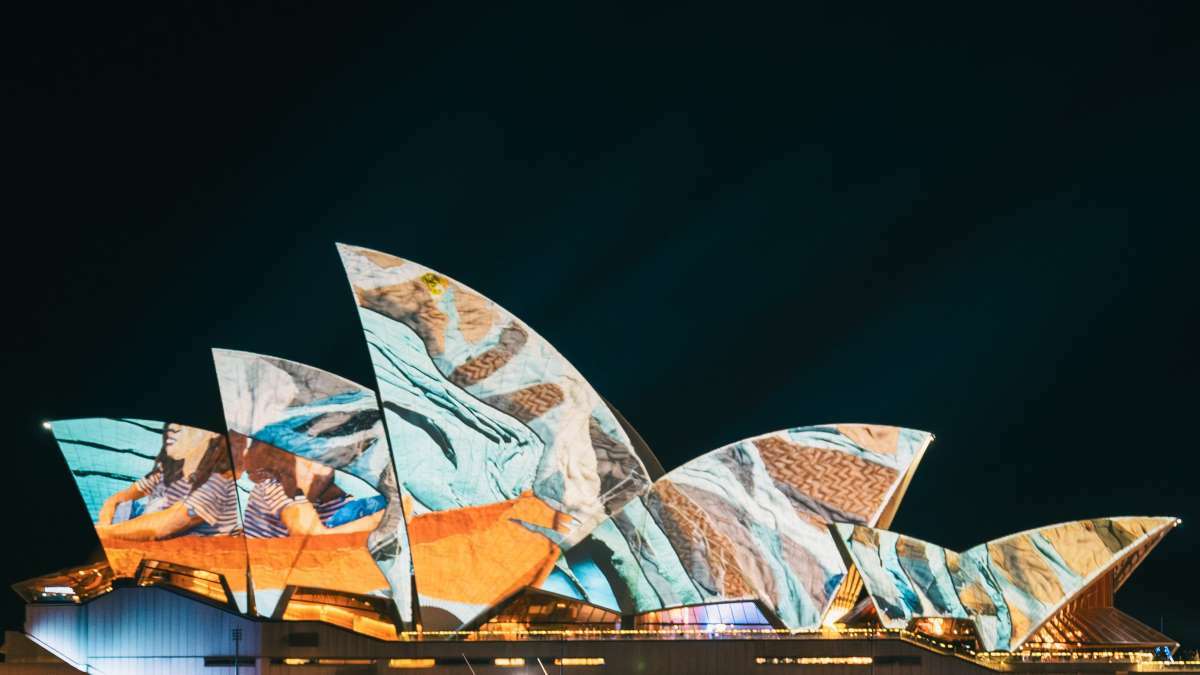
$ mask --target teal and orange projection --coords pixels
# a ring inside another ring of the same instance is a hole
[[[881,529],[888,527],[933,435],[922,431],[872,424],[831,424],[784,429],[724,445],[652,480],[653,459],[586,379],[535,330],[477,291],[415,262],[363,248],[338,245],[378,388],[374,390],[305,364],[265,355],[218,349],[213,354],[227,430],[221,433],[165,422],[116,418],[65,420],[50,425],[79,489],[115,576],[130,578],[148,560],[220,574],[239,609],[270,618],[302,618],[289,608],[293,594],[311,611],[322,591],[393,607],[394,615],[374,610],[371,635],[391,639],[420,619],[424,629],[470,628],[515,594],[532,588],[605,609],[613,616],[710,616],[698,607],[761,606],[761,620],[796,631],[816,629],[839,618],[855,599],[860,577],[883,625],[902,628],[923,617],[972,621],[986,649],[1017,649],[1055,612],[1100,578],[1154,545],[1178,521],[1170,518],[1111,518],[1068,523],[1014,535],[958,553]]]

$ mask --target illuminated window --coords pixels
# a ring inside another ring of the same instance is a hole
[[[973,641],[975,637],[974,624],[969,620],[932,617],[928,618],[918,618],[913,621],[910,627],[913,631],[938,640],[951,642],[966,641]]]
[[[557,658],[552,662],[557,666],[600,666],[605,665],[605,659],[602,657],[567,657],[563,658]]]
[[[63,602],[79,603],[108,592],[112,589],[113,572],[107,563],[95,563],[88,565],[69,569],[15,583],[12,587],[27,603],[44,602],[58,603]]]
[[[680,607],[648,612],[635,617],[635,628],[649,630],[676,629],[689,629],[717,633],[733,630],[762,630],[773,629],[770,623],[755,601],[739,601]]]
[[[499,657],[494,660],[494,665],[501,667],[517,667],[525,665],[525,659],[518,657]]]
[[[521,632],[531,630],[569,630],[612,629],[618,625],[620,618],[616,613],[585,603],[555,595],[531,591],[526,591],[495,611],[478,629],[485,632]]]
[[[292,594],[283,614],[284,620],[303,621],[319,621],[339,626],[369,636],[386,640],[397,640],[396,625],[392,622],[390,602],[383,598],[369,597],[320,589],[296,588]]]
[[[438,664],[435,658],[393,658],[388,661],[388,667],[396,669],[412,669],[431,668]]]
[[[223,577],[210,571],[188,567],[182,565],[155,560],[144,560],[137,570],[136,579],[139,586],[166,586],[204,597],[222,604],[229,604],[230,598]]]
[[[871,665],[875,662],[871,656],[825,656],[823,657],[755,657],[755,663],[759,665]]]

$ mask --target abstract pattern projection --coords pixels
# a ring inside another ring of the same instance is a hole
[[[692,460],[655,482],[650,491],[594,530],[587,539],[568,551],[541,588],[626,613],[641,613],[670,607],[746,599],[759,599],[788,628],[796,630],[818,628],[847,570],[827,527],[832,522],[875,524],[891,511],[932,437],[926,432],[874,425],[832,425],[789,429],[737,442]]]
[[[794,428],[749,438],[709,452],[665,474],[637,434],[557,351],[519,319],[474,290],[421,265],[367,249],[340,245],[380,393],[322,370],[272,356],[214,349],[227,435],[173,423],[126,418],[74,419],[49,424],[70,468],[109,563],[56,577],[52,586],[80,598],[108,591],[114,577],[145,585],[164,583],[224,603],[227,591],[241,611],[275,619],[327,621],[380,639],[398,639],[403,628],[458,629],[479,624],[615,624],[635,614],[634,626],[782,626],[807,631],[872,606],[885,628],[919,628],[925,619],[971,621],[985,651],[1016,651],[1031,640],[1052,645],[1094,618],[1110,635],[1136,633],[1144,644],[1172,642],[1112,608],[1112,593],[1178,520],[1173,518],[1121,517],[1070,522],[1014,534],[959,553],[885,530],[933,435],[887,425],[837,424]],[[851,610],[863,588],[872,600]]]
[[[523,587],[540,585],[553,570],[561,550],[583,539],[597,524],[646,491],[650,481],[623,428],[596,392],[551,345],[503,308],[468,287],[415,263],[367,249],[338,245],[353,290],[377,378],[398,475],[414,506],[408,524],[417,588],[425,627],[458,627]]]
[[[52,422],[51,428],[80,492],[115,577],[134,578],[142,561],[158,561],[222,574],[240,610],[247,610],[246,551],[239,514],[230,452],[224,435],[176,423],[122,418],[88,418]]]
[[[412,621],[410,561],[403,515],[403,505],[374,392],[340,377],[296,362],[244,352],[214,350],[214,359],[237,472],[256,609],[262,616],[276,616],[286,609],[278,604],[287,587],[319,588],[350,593],[391,597],[403,622]]]
[[[834,526],[841,546],[859,573],[885,627],[904,628],[915,618],[949,618],[973,620],[979,640],[986,650],[1016,651],[1063,605],[1132,554],[1145,552],[1179,522],[1173,517],[1119,517],[1068,522],[1004,537],[958,553],[902,535],[844,523]]]

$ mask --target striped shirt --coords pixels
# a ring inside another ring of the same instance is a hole
[[[203,519],[199,525],[178,534],[219,535],[235,534],[239,528],[236,488],[234,481],[228,476],[214,473],[203,483],[194,489],[190,478],[184,477],[167,484],[163,481],[161,469],[156,468],[152,473],[136,481],[137,488],[147,495],[143,513],[151,513],[164,510],[179,502],[184,502],[189,515]]]
[[[289,536],[289,532],[281,517],[283,510],[289,506],[309,502],[303,493],[293,496],[288,496],[282,485],[272,477],[256,483],[248,498],[244,518],[244,532],[247,537],[256,538],[279,538]],[[328,525],[335,513],[351,500],[346,496],[342,495],[333,500],[312,503],[322,523]]]

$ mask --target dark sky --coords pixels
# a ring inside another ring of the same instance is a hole
[[[1197,485],[1197,295],[1200,9],[1195,3],[1049,3],[925,9],[894,3],[848,10],[803,3],[786,14],[741,9],[561,7],[553,3],[507,10],[391,3],[388,9],[333,14],[334,3],[223,9],[199,2],[163,7],[23,10],[4,19],[5,225],[7,452],[5,583],[80,562],[97,546],[81,501],[42,420],[83,416],[133,416],[223,428],[209,347],[239,348],[297,359],[373,385],[367,354],[333,243],[340,241],[376,248],[425,263],[486,293],[549,338],[638,428],[668,468],[721,444],[782,427],[838,421],[897,423],[937,434],[893,526],[900,531],[957,549],[1020,530],[1066,520],[1113,515],[1174,515],[1185,519],[1116,596],[1119,607],[1190,645],[1200,645],[1200,489]],[[20,624],[21,603],[10,594],[0,604],[5,625]]]

